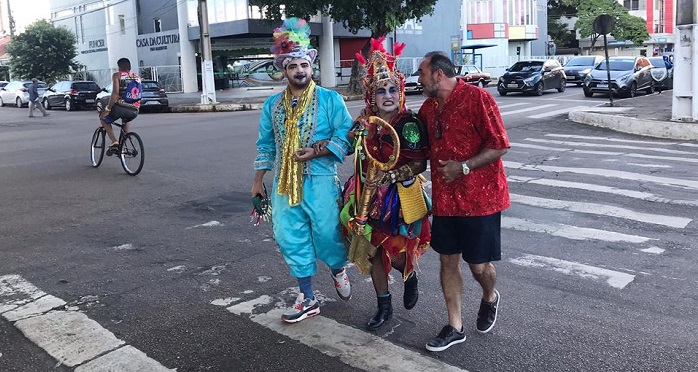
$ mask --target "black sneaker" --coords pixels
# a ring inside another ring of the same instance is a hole
[[[466,336],[462,328],[460,332],[451,326],[447,324],[441,331],[436,338],[432,339],[426,343],[426,349],[429,351],[436,352],[443,351],[455,344],[461,343],[466,340]]]
[[[118,153],[119,151],[119,145],[117,144],[111,144],[107,149],[106,154],[107,156],[111,156]]]
[[[481,300],[480,308],[478,314],[476,325],[477,331],[481,333],[486,333],[490,331],[495,324],[497,318],[498,306],[500,301],[500,297],[499,292],[495,289],[496,298],[492,303]]]

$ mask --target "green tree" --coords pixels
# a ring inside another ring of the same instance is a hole
[[[576,17],[577,13],[575,0],[548,0],[547,4],[548,12],[548,33],[549,39],[553,41],[557,46],[566,47],[571,47],[575,40],[576,35],[572,30],[568,30],[566,25],[559,20],[563,17]]]
[[[649,34],[645,26],[645,22],[642,18],[633,16],[628,13],[628,10],[615,0],[585,0],[579,1],[578,10],[578,20],[575,25],[582,37],[591,37],[592,43],[590,48],[593,48],[600,35],[594,32],[593,23],[597,16],[604,14],[611,15],[615,20],[615,26],[610,35],[619,40],[630,40],[636,45],[640,45],[649,39]]]
[[[412,18],[418,20],[425,16],[432,14],[436,0],[355,0],[351,1],[345,0],[250,0],[250,5],[255,5],[261,8],[265,18],[277,23],[283,15],[300,17],[306,19],[320,12],[343,24],[350,32],[355,33],[362,29],[370,29],[372,38],[378,38],[386,35]],[[360,70],[358,63],[354,61],[349,87],[350,92],[360,92],[362,88],[358,78]],[[361,52],[366,55],[370,47],[370,43],[366,42]]]
[[[10,65],[13,74],[22,78],[40,77],[46,81],[53,82],[77,70],[80,65],[73,60],[76,56],[76,38],[68,29],[54,27],[49,21],[41,19],[35,22],[27,27],[25,31],[14,38],[7,46],[7,52],[11,56]]]

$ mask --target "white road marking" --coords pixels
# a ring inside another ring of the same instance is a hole
[[[666,250],[658,247],[653,247],[655,246],[644,249],[641,249],[642,252],[653,254],[660,254],[664,252]]]
[[[125,343],[99,324],[82,313],[74,311],[52,310],[67,305],[64,300],[47,294],[18,275],[0,276],[0,314],[7,319],[29,339],[59,362],[69,367],[81,366],[74,371],[79,372],[100,372],[104,371],[117,372],[140,371],[171,371],[133,347],[122,348]]]
[[[606,156],[624,156],[637,158],[674,161],[681,162],[698,163],[698,159],[682,157],[675,157],[652,155],[648,155],[632,153],[586,150],[565,148],[553,147],[514,142],[509,142],[513,149],[520,148],[528,148],[551,151],[568,152],[579,154],[608,155]]]
[[[224,226],[224,224],[218,221],[212,221],[205,223],[196,225],[194,226],[188,227],[185,229],[191,229],[201,227],[213,227]]]
[[[544,105],[538,105],[534,107],[530,107],[522,109],[510,111],[503,112],[502,111],[501,116],[505,116],[524,112],[533,111],[549,107],[556,106],[555,104],[548,104]]]
[[[567,113],[571,111],[586,108],[586,106],[574,106],[576,107],[571,107],[557,110],[551,111],[544,113],[528,116],[528,118],[539,119],[558,115]]]
[[[634,280],[635,276],[630,274],[587,265],[575,262],[562,260],[549,257],[534,255],[526,255],[521,257],[508,260],[517,265],[528,267],[536,267],[548,269],[568,275],[576,275],[584,278],[598,280],[605,280],[607,284],[615,288],[622,289]]]
[[[519,231],[525,231],[543,233],[574,240],[596,240],[612,242],[644,243],[653,239],[641,236],[624,234],[616,232],[590,228],[585,228],[562,224],[544,224],[514,217],[502,217],[501,228],[511,229]]]
[[[175,272],[180,273],[184,271],[185,271],[186,267],[184,265],[181,265],[173,267],[167,269],[168,272]]]
[[[280,319],[283,312],[284,301],[277,302],[275,308],[267,312],[255,312],[255,307],[264,304],[271,304],[274,300],[267,295],[254,300],[228,308],[233,313],[239,315],[248,314],[252,321],[280,334],[342,361],[350,366],[367,371],[402,372],[406,371],[451,372],[466,372],[465,370],[446,364],[438,360],[424,356],[414,351],[400,347],[372,334],[337,322],[331,319],[319,315],[292,325],[284,324]],[[386,362],[386,355],[390,355],[390,361]]]
[[[625,163],[628,165],[640,167],[653,168],[664,168],[664,169],[668,168],[672,168],[672,166],[668,165],[650,164],[630,163]]]
[[[550,140],[535,138],[527,138],[524,140],[539,143],[546,143],[566,146],[589,147],[597,148],[604,147],[610,147],[614,149],[623,149],[636,150],[651,151],[674,154],[681,155],[698,155],[698,153],[686,151],[676,150],[654,147],[646,147],[612,144],[591,143],[583,142],[575,142],[554,140]]]
[[[127,244],[123,244],[118,246],[113,247],[112,249],[117,250],[133,250],[134,248],[134,246],[132,244],[128,243]]]
[[[698,189],[698,181],[687,180],[641,174],[629,172],[594,168],[572,167],[547,166],[543,165],[529,165],[517,162],[504,161],[504,166],[511,169],[563,173],[571,173],[623,179],[635,181],[640,181],[656,183],[661,185],[678,187],[694,189]]]
[[[659,145],[657,144],[666,145],[676,145],[676,142],[666,142],[652,141],[634,140],[615,138],[607,137],[591,136],[560,134],[549,133],[544,135],[547,137],[566,138],[580,139],[587,140],[600,140],[614,142],[632,143],[639,144],[644,144]]]
[[[511,193],[510,196],[512,202],[548,209],[555,209],[595,215],[608,216],[652,224],[684,229],[693,219],[688,218],[644,213],[635,211],[619,207],[595,203],[570,201],[550,199]]]
[[[524,102],[520,103],[515,103],[504,105],[498,105],[498,107],[500,110],[504,108],[508,108],[518,106],[525,105],[529,104],[527,102]]]
[[[217,306],[227,306],[231,304],[240,300],[240,298],[234,297],[227,297],[229,298],[217,299],[212,301],[211,304]]]
[[[605,193],[643,200],[648,201],[669,204],[698,206],[698,200],[673,200],[661,197],[651,193],[619,188],[586,183],[573,182],[542,178],[535,178],[520,176],[507,176],[508,182],[519,183],[529,183],[553,187],[570,188],[596,192]]]

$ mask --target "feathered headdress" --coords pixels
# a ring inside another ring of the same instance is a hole
[[[366,75],[362,80],[365,90],[365,100],[367,107],[376,113],[377,109],[375,105],[375,94],[377,89],[388,81],[392,82],[399,90],[399,107],[400,112],[405,111],[404,93],[405,81],[405,76],[397,69],[396,64],[397,57],[401,54],[405,46],[405,43],[393,43],[393,50],[394,54],[392,55],[386,51],[383,45],[386,37],[382,37],[378,39],[371,39],[371,46],[368,55],[367,61],[360,52],[356,52],[356,58],[366,71]]]
[[[302,58],[308,60],[311,64],[317,56],[317,49],[310,49],[310,39],[309,37],[311,32],[309,24],[303,19],[293,17],[285,20],[282,25],[274,30],[273,34],[274,44],[271,48],[271,52],[275,55],[274,64],[277,68],[282,69],[292,60],[298,58]]]

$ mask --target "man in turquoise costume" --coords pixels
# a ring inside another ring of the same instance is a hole
[[[341,163],[352,147],[348,137],[353,121],[342,98],[337,92],[317,86],[312,79],[313,72],[312,65],[318,51],[310,48],[310,28],[306,21],[298,18],[290,18],[274,31],[274,45],[271,49],[275,56],[274,63],[289,81],[285,90],[270,97],[265,101],[261,115],[254,168],[256,172],[251,192],[253,197],[258,195],[265,196],[263,177],[267,171],[274,170],[273,186],[270,193],[274,237],[293,277],[297,278],[300,292],[295,304],[281,315],[284,322],[294,323],[320,313],[319,304],[313,293],[312,278],[317,272],[317,259],[325,263],[330,269],[337,293],[345,302],[351,298],[351,289],[346,271],[347,255],[343,241],[339,217],[341,198],[341,188],[337,174],[337,163]]]

